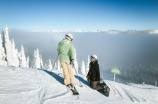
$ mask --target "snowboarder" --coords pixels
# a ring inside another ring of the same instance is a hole
[[[104,88],[104,86],[101,86],[100,81],[100,73],[99,66],[98,62],[97,57],[96,55],[93,55],[90,57],[91,61],[89,65],[89,71],[87,77],[87,79],[88,83],[90,79],[90,84],[92,88],[92,89],[99,90],[103,90]]]
[[[59,42],[58,47],[57,51],[58,49],[60,63],[63,70],[64,78],[64,84],[71,89],[75,88],[74,87],[75,82],[76,84],[76,80],[74,76],[72,66],[75,55],[74,48],[72,44],[73,36],[70,34],[66,34],[64,39],[63,40]]]

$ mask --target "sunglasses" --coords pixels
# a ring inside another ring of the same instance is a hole
[[[95,59],[95,58],[91,56],[90,59]]]

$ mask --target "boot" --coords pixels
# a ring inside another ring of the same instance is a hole
[[[72,86],[69,84],[66,86],[70,89],[72,89]]]
[[[72,84],[70,84],[73,91],[74,89],[75,91],[75,86]]]
[[[75,88],[75,87],[72,83],[71,85],[72,89],[70,90],[72,90],[74,95],[76,95],[77,94],[78,96],[78,92]]]

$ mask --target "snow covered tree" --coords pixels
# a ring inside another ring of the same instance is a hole
[[[38,48],[36,52],[35,50],[34,53],[33,58],[34,58],[32,63],[32,67],[35,68],[41,68],[40,65],[40,59],[39,55],[39,51]]]
[[[21,50],[19,54],[20,67],[27,67],[26,59],[23,45],[21,45]]]
[[[76,53],[76,49],[74,48],[75,55],[74,62],[74,66],[77,72],[78,75],[78,71],[79,67],[78,69],[78,64],[76,56],[77,56]]]
[[[5,54],[5,60],[7,61],[7,65],[11,66],[15,66],[17,67],[21,66],[22,67],[26,67],[26,59],[24,49],[22,45],[21,50],[19,54],[18,51],[15,47],[15,44],[13,38],[11,43],[10,39],[9,41],[9,36],[8,27],[6,27],[2,30],[2,34],[3,42],[1,38],[1,42],[4,48],[4,51],[1,51],[2,53],[4,52]]]
[[[6,56],[5,53],[2,43],[1,33],[0,35],[0,65],[7,65],[7,62],[5,60]]]
[[[48,64],[46,63],[44,63],[44,69],[48,69]]]
[[[18,51],[19,50],[15,49],[15,44],[13,39],[12,38],[11,50],[11,54],[12,62],[12,66],[20,67],[19,66],[19,60]]]
[[[86,76],[85,68],[85,64],[83,60],[82,63],[81,70],[81,74]]]
[[[29,67],[29,56],[27,57],[26,66]]]
[[[40,55],[40,64],[41,70],[43,68],[43,64],[42,55]]]
[[[48,68],[50,70],[52,70],[52,66],[51,59],[49,59],[49,63]]]
[[[88,61],[86,67],[86,74],[88,74],[89,70],[90,58],[88,54]]]
[[[58,60],[57,70],[61,70],[60,67],[60,61]]]
[[[57,64],[56,62],[53,69],[56,70],[57,70]]]
[[[7,65],[12,66],[12,62],[11,49],[11,41],[9,40],[8,27],[6,27],[4,28],[2,34],[3,32],[2,36],[3,34],[3,40],[4,38],[3,43],[4,47],[6,56],[7,64]]]

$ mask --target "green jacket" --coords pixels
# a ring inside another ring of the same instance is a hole
[[[69,40],[65,39],[63,39],[63,40],[59,42],[58,46],[58,50],[57,48],[59,54],[59,58],[60,62],[63,62],[70,63],[70,59],[74,59],[75,55],[74,48],[72,44]]]

